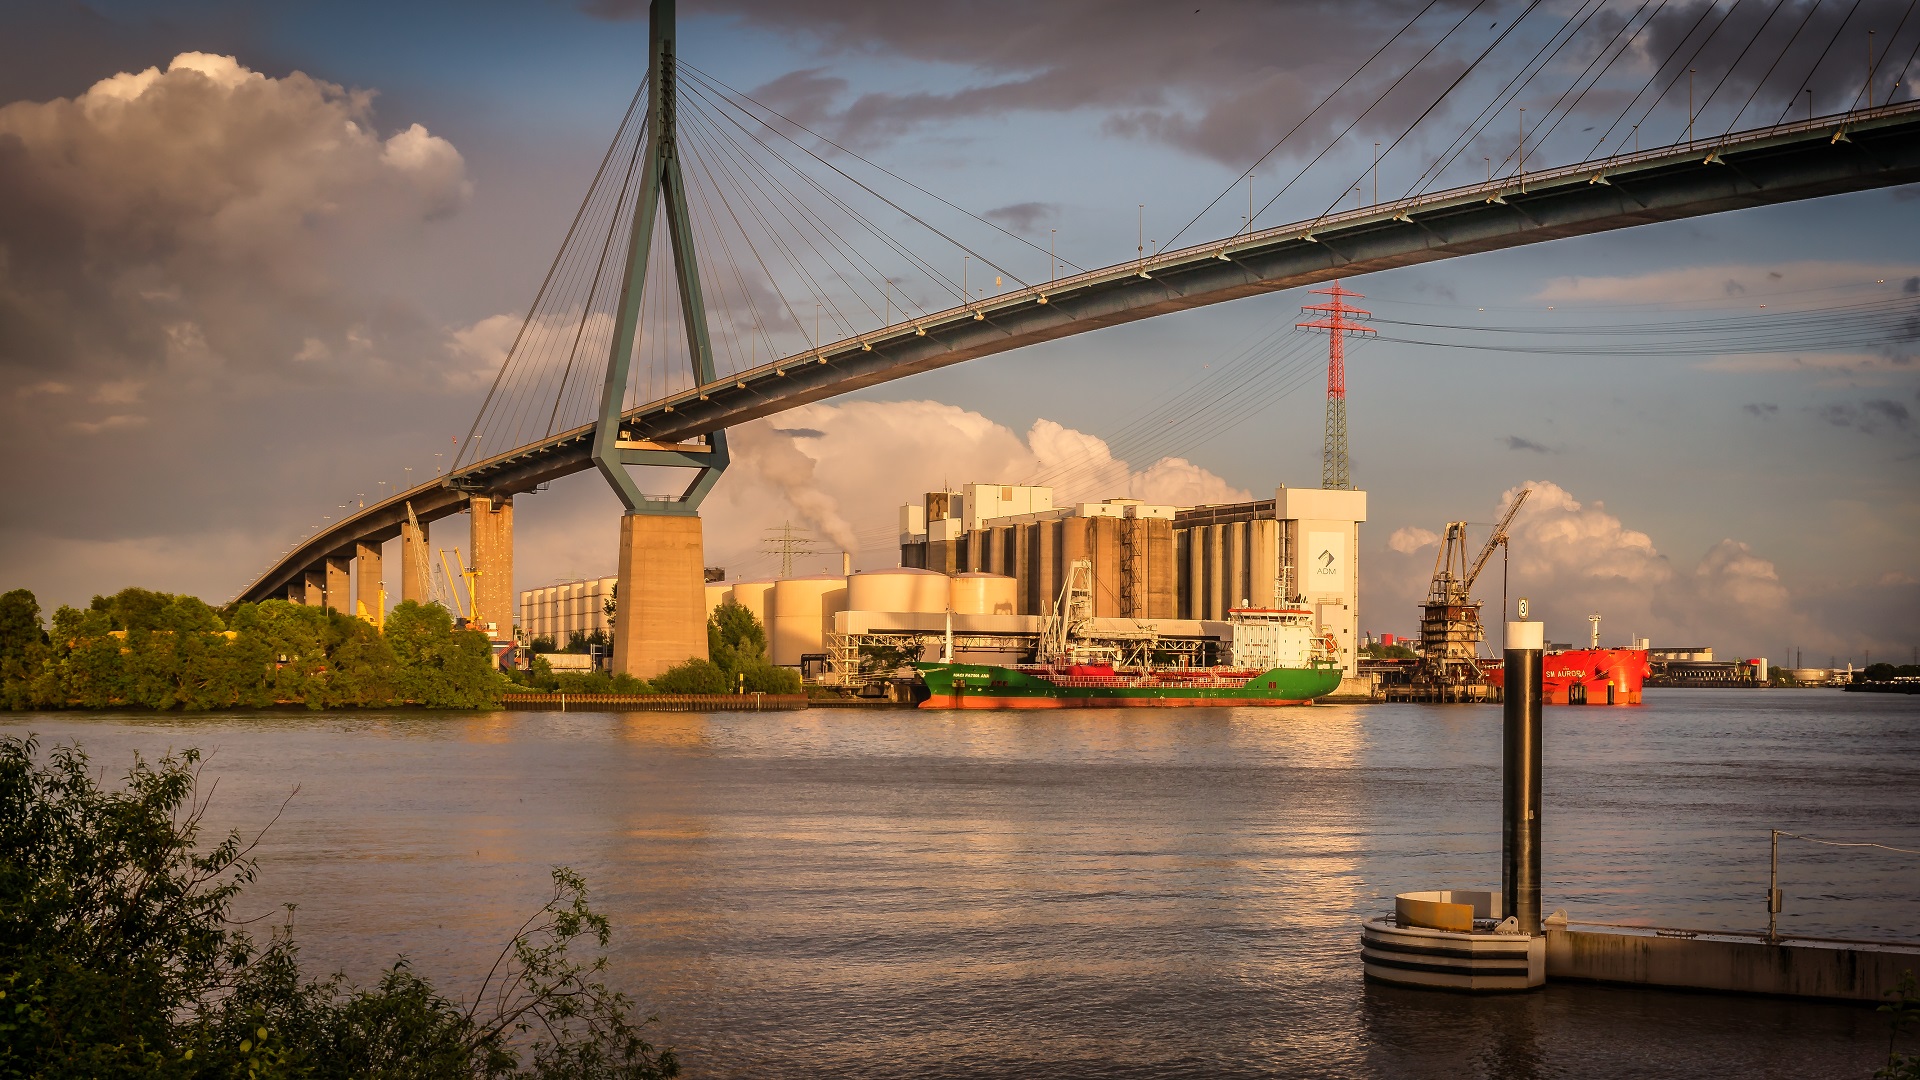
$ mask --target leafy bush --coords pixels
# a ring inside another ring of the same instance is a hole
[[[0,738],[0,1007],[0,1075],[63,1078],[391,1077],[574,1080],[676,1076],[677,1058],[643,1040],[628,998],[604,986],[605,955],[579,964],[571,952],[585,938],[604,951],[611,935],[608,920],[587,906],[585,882],[563,867],[554,870],[551,897],[508,943],[471,1003],[453,1002],[401,961],[371,987],[302,976],[289,925],[258,943],[228,917],[235,901],[257,873],[250,842],[236,832],[205,848],[199,835],[207,804],[197,785],[199,754],[191,749],[150,765],[137,757],[121,791],[101,790],[78,747],[55,747],[42,764],[34,739]]]
[[[731,692],[728,673],[717,665],[707,660],[692,658],[669,669],[650,681],[654,690],[661,693],[676,694],[718,694]]]
[[[734,670],[737,685],[749,693],[796,694],[801,693],[801,677],[794,669],[779,667],[763,659],[751,659],[739,663]]]

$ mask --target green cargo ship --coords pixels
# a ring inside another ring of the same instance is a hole
[[[1064,630],[1052,644],[1051,662],[1012,666],[956,663],[949,654],[940,662],[915,664],[929,695],[920,707],[934,709],[1101,708],[1193,706],[1275,706],[1307,704],[1339,687],[1343,673],[1330,635],[1314,635],[1311,613],[1301,609],[1243,609],[1230,612],[1233,664],[1221,667],[1158,667],[1144,663],[1120,666],[1098,654],[1098,647],[1076,648]]]
[[[1106,664],[1012,667],[950,663],[921,663],[916,666],[930,694],[920,707],[939,709],[1098,708],[1198,706],[1272,706],[1301,705],[1332,692],[1341,682],[1342,670],[1331,662],[1303,668],[1277,667],[1263,671],[1193,668],[1121,672]]]

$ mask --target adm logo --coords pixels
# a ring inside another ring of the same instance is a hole
[[[1316,558],[1316,562],[1319,564],[1315,571],[1315,575],[1334,575],[1338,573],[1336,566],[1337,558],[1331,549],[1324,549]]]

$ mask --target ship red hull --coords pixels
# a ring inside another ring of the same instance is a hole
[[[1647,649],[1614,648],[1610,649],[1581,649],[1547,653],[1543,659],[1543,697],[1546,704],[1641,704],[1644,681],[1650,669]],[[1504,688],[1503,667],[1496,660],[1487,672],[1489,683]]]

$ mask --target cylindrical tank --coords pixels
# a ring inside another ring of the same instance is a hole
[[[732,599],[752,613],[764,629],[771,633],[770,616],[771,593],[774,586],[774,581],[759,581],[737,582],[731,586]]]
[[[731,595],[731,586],[719,583],[706,583],[705,588],[706,611],[709,616]]]
[[[770,643],[773,661],[777,665],[798,667],[804,654],[825,652],[826,637],[833,615],[846,608],[848,587],[846,578],[833,575],[783,579],[775,583],[771,592]]]
[[[946,575],[935,571],[912,568],[899,568],[861,572],[848,579],[848,611],[923,613],[943,613],[950,601],[950,587]]]
[[[971,572],[954,575],[951,579],[950,594],[952,611],[956,614],[971,615],[1018,615],[1016,578],[988,573]]]

